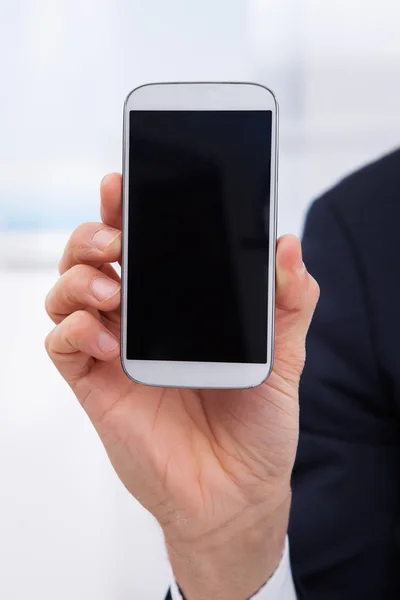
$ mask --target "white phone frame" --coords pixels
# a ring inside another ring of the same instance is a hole
[[[133,90],[128,96],[124,104],[123,149],[123,211],[122,242],[121,347],[121,362],[125,373],[136,382],[148,385],[169,387],[234,389],[255,387],[263,382],[269,375],[272,369],[273,361],[275,306],[275,270],[277,207],[278,131],[278,106],[274,93],[262,85],[251,83],[213,83],[209,82],[187,83],[154,83],[141,86]],[[128,261],[129,179],[129,113],[136,110],[272,110],[271,184],[270,191],[268,288],[267,325],[268,336],[267,345],[267,362],[262,364],[164,361],[146,360],[130,360],[126,359],[127,343],[127,283]]]

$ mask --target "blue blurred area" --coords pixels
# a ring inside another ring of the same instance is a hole
[[[85,197],[76,200],[75,198],[73,204],[68,197],[52,199],[36,199],[32,196],[29,203],[24,202],[24,198],[12,198],[2,199],[0,196],[0,205],[5,207],[1,212],[0,224],[5,231],[9,231],[56,230],[67,230],[75,228],[78,224],[84,221],[94,221],[99,219],[99,202],[98,197],[89,198]]]
[[[3,217],[4,229],[8,231],[57,230],[71,230],[78,226],[82,222],[98,220],[98,211],[90,210],[85,198],[82,202],[82,209],[76,209],[71,212],[60,210],[56,212],[51,212],[46,209],[42,210],[32,210],[26,209],[14,211],[10,209],[5,211]]]

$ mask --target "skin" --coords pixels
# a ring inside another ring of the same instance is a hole
[[[246,390],[195,390],[146,387],[130,381],[122,371],[119,354],[120,304],[120,280],[111,264],[121,259],[121,210],[122,182],[120,174],[110,174],[101,183],[101,223],[84,223],[72,234],[60,262],[60,277],[46,298],[46,310],[56,326],[46,338],[46,349],[54,364],[70,386],[98,432],[116,472],[128,490],[158,521],[163,531],[174,574],[188,600],[244,600],[256,592],[270,577],[279,563],[286,533],[290,504],[290,481],[298,440],[298,386],[305,359],[305,338],[319,294],[318,285],[303,266],[300,242],[293,236],[283,236],[277,243],[276,335],[274,368],[268,380],[257,388]]]

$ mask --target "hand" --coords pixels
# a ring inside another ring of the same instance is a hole
[[[144,387],[129,380],[122,370],[119,357],[120,303],[120,280],[111,264],[121,258],[121,176],[114,174],[106,177],[101,184],[101,211],[103,223],[84,223],[72,234],[60,263],[61,276],[47,296],[46,309],[56,326],[46,339],[46,348],[55,365],[72,389],[93,423],[119,476],[131,494],[156,517],[163,530],[175,575],[188,600],[201,600],[211,597],[215,600],[242,600],[252,595],[268,579],[279,563],[286,532],[290,501],[290,480],[298,439],[298,385],[305,358],[305,338],[318,296],[318,286],[302,265],[300,242],[294,236],[284,236],[277,244],[276,332],[274,369],[267,382],[251,390],[193,390]]]

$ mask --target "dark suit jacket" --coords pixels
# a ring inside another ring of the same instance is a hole
[[[303,240],[304,260],[308,269],[320,284],[321,296],[307,340],[307,360],[300,387],[300,439],[293,479],[293,496],[290,532],[291,562],[299,598],[306,600],[400,600],[400,150],[346,178],[312,205],[307,218]]]
[[[309,212],[304,232],[303,247],[305,264],[320,284],[321,296],[307,340],[307,359],[300,389],[300,440],[293,480],[293,499],[290,532],[292,566],[300,597],[306,600],[361,600],[400,599],[400,251],[400,150],[347,178],[315,203]]]

